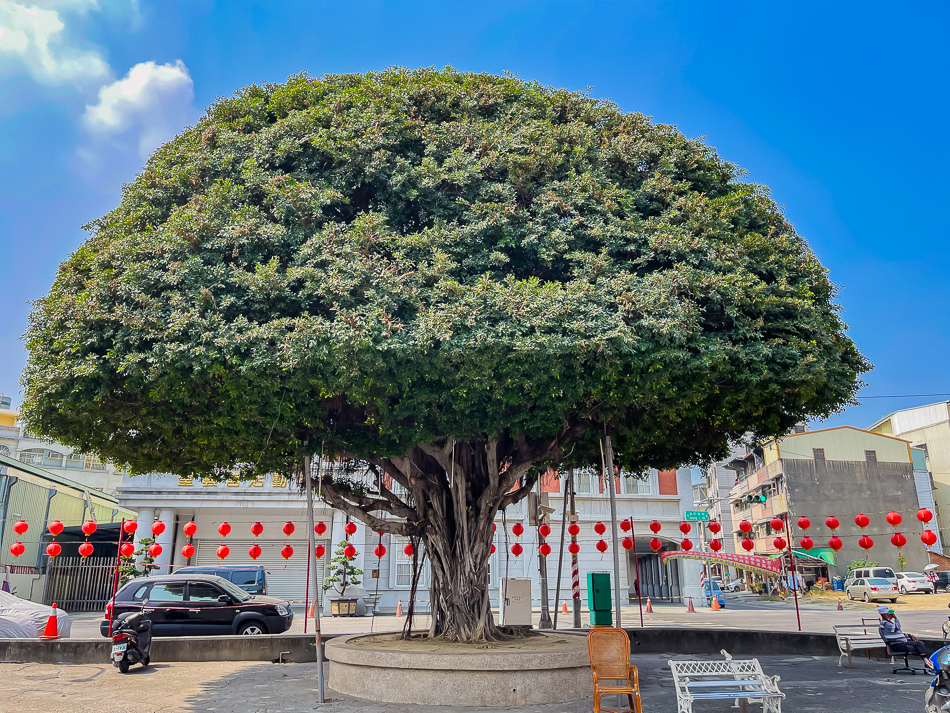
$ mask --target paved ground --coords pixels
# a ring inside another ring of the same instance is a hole
[[[725,609],[718,611],[699,606],[694,613],[688,613],[686,607],[680,604],[653,603],[654,613],[644,615],[644,626],[692,626],[768,630],[795,631],[798,626],[793,602],[760,601],[753,594],[728,595]],[[950,594],[902,596],[896,609],[905,630],[923,637],[938,638],[942,636],[941,626],[948,619]],[[836,599],[832,598],[825,602],[813,602],[799,606],[803,631],[830,632],[835,624],[859,622],[862,617],[877,618],[876,606],[843,600],[844,611],[836,611]],[[324,618],[322,624],[324,633],[357,633],[401,630],[405,619],[392,616]],[[72,615],[72,638],[98,638],[101,613],[81,613]],[[624,627],[639,626],[640,618],[638,606],[624,606],[622,614]],[[573,626],[573,614],[558,613],[558,628]],[[298,608],[291,633],[303,633],[302,608]],[[416,619],[416,628],[428,628],[428,618],[419,615]],[[581,620],[586,624],[590,620],[585,610]],[[313,620],[308,623],[308,631],[312,632]],[[539,612],[535,611],[535,621],[539,620]]]
[[[253,713],[325,711],[329,713],[444,713],[449,710],[491,713],[492,709],[429,707],[395,704],[375,704],[327,692],[330,700],[322,705],[317,704],[316,664],[281,665],[240,662],[197,663],[157,664],[147,668],[135,667],[125,677],[109,665],[62,666],[39,664],[5,664],[0,666],[4,704],[0,708],[25,713],[88,713],[169,713],[176,712]],[[924,676],[892,675],[886,663],[856,659],[854,670],[836,668],[836,659],[821,657],[763,657],[758,657],[768,675],[781,675],[780,689],[788,696],[782,708],[793,713],[900,713],[923,709],[923,694],[930,680]],[[646,655],[632,657],[640,671],[644,713],[675,713],[675,695],[666,656]],[[592,709],[589,699],[572,703],[511,709],[527,713],[586,713]],[[697,704],[697,713],[732,713],[731,701]]]

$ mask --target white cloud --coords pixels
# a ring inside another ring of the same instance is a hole
[[[48,85],[76,84],[83,85],[96,80],[101,81],[110,75],[109,67],[98,50],[84,50],[71,44],[60,11],[82,13],[99,8],[97,0],[38,0],[38,4],[26,5],[6,0],[0,0],[0,59],[6,57],[23,65],[32,78],[37,82]],[[51,6],[57,9],[49,9],[43,6]]]
[[[127,144],[131,141],[136,143],[139,156],[145,158],[162,143],[171,138],[194,119],[193,100],[193,82],[184,63],[180,59],[173,64],[138,63],[124,77],[104,86],[99,90],[97,103],[86,106],[83,123],[91,138],[98,142]]]

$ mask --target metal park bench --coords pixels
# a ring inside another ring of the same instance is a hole
[[[679,713],[691,713],[693,701],[735,699],[736,706],[741,698],[743,713],[745,713],[747,702],[761,702],[764,713],[781,713],[781,700],[786,697],[778,688],[779,676],[765,676],[758,659],[735,660],[723,649],[724,661],[669,660],[673,676]]]
[[[840,653],[838,664],[840,668],[844,656],[848,656],[849,668],[852,668],[852,652],[860,650],[866,650],[870,658],[870,650],[875,650],[879,659],[879,651],[884,648],[884,643],[880,636],[876,622],[871,620],[862,620],[862,624],[837,625],[833,627]]]

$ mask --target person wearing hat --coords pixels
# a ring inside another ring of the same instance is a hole
[[[928,654],[924,645],[912,635],[905,634],[901,629],[900,623],[893,610],[885,605],[877,607],[882,620],[879,625],[880,636],[890,647],[894,653],[909,653],[918,655],[926,661]]]

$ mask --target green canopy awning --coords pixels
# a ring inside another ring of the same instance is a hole
[[[807,559],[820,559],[831,565],[836,565],[835,554],[831,548],[813,548],[807,551],[793,547],[793,553],[796,558]],[[778,554],[771,554],[766,556],[773,558],[783,557],[785,552]]]

